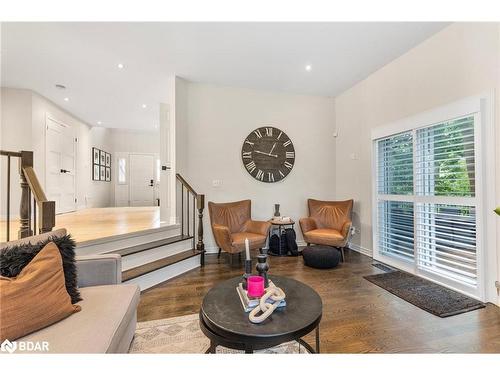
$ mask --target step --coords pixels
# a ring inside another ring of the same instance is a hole
[[[177,239],[177,241],[171,243],[165,239],[160,242],[167,242],[167,244],[159,244],[154,241],[151,243],[143,244],[142,246],[147,248],[140,251],[134,252],[124,256],[122,256],[122,271],[126,271],[164,258],[169,257],[174,255],[194,248],[192,237],[187,237],[184,239]],[[115,252],[121,251],[119,250]]]
[[[141,231],[133,232],[115,236],[77,243],[75,251],[77,255],[87,255],[109,253],[115,253],[123,249],[138,246],[156,241],[166,240],[180,235],[181,227],[177,224],[172,225],[167,225],[156,228]]]
[[[162,246],[164,246],[191,239],[193,238],[192,236],[182,235],[178,235],[168,238],[162,239],[141,244],[117,250],[105,252],[104,254],[114,253],[115,254],[119,254],[123,257],[141,252]]]
[[[122,281],[125,282],[142,276],[147,274],[175,264],[191,258],[199,256],[201,253],[201,251],[191,249],[150,262],[122,272]]]

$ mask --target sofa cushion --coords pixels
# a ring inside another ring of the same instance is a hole
[[[7,339],[11,341],[53,324],[80,310],[79,306],[71,305],[71,299],[66,290],[61,256],[57,247],[54,243],[49,243],[27,264],[17,276],[12,278],[0,276],[0,341]]]
[[[106,285],[82,288],[80,289],[83,299],[79,304],[82,309],[79,313],[71,316],[58,323],[22,338],[22,340],[45,341],[49,342],[49,353],[94,353],[119,352],[122,344],[122,339],[130,327],[130,322],[136,320],[136,310],[139,300],[139,287],[131,284],[122,284],[120,285]]]
[[[77,284],[77,271],[75,263],[75,243],[70,235],[66,235],[66,229],[50,232],[35,236],[27,237],[19,240],[6,243],[6,247],[0,249],[0,275],[7,277],[16,277],[21,271],[47,243],[51,242],[55,243],[60,252],[62,259],[66,288],[73,304],[79,302],[81,299]]]

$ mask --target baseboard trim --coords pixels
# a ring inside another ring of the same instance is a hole
[[[353,250],[369,257],[373,257],[373,255],[372,250],[365,248],[357,244],[351,243],[350,244],[349,242],[348,247]]]

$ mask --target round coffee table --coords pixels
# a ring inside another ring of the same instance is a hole
[[[274,311],[272,315],[262,323],[258,324],[251,323],[248,319],[248,313],[245,313],[236,290],[237,285],[241,282],[241,277],[229,279],[217,285],[208,292],[204,298],[200,311],[200,327],[203,332],[210,340],[210,346],[206,353],[214,353],[218,345],[251,353],[255,350],[269,348],[293,340],[304,346],[311,353],[319,353],[319,325],[322,315],[322,300],[315,290],[305,284],[290,278],[281,277],[270,274],[269,278],[286,293],[286,306]],[[316,329],[316,349],[314,349],[301,338]]]

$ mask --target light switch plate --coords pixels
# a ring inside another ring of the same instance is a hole
[[[216,179],[212,181],[212,186],[215,187],[220,187],[222,184],[222,180],[218,179]]]

